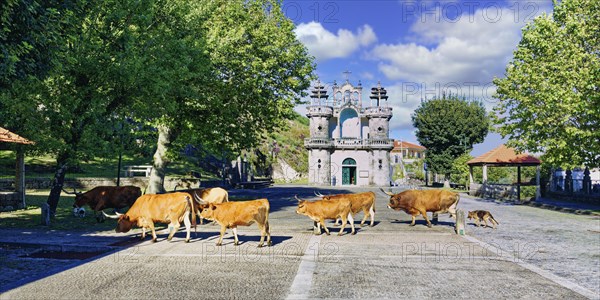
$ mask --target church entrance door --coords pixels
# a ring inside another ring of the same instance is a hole
[[[355,160],[351,158],[346,158],[342,163],[342,185],[356,185],[356,164]]]

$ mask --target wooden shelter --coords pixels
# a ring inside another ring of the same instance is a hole
[[[521,186],[524,185],[521,181],[521,167],[528,166],[536,166],[536,199],[540,198],[540,170],[541,160],[531,155],[525,153],[517,154],[515,150],[502,144],[498,147],[478,157],[474,158],[467,162],[469,166],[470,191],[476,191],[482,188],[484,189],[488,183],[487,172],[487,167],[517,167],[517,181],[516,185],[517,191],[517,199],[520,199]],[[483,169],[483,185],[479,186],[473,182],[473,167],[477,166],[481,166]]]
[[[15,198],[17,203],[17,207],[21,206],[23,209],[25,206],[25,174],[24,151],[21,147],[18,147],[17,152],[16,172],[15,183],[15,192],[6,192],[2,197],[5,201],[9,202]],[[0,144],[4,143],[29,144],[33,144],[35,143],[24,138],[1,127],[0,128]],[[13,205],[6,205],[14,207]]]

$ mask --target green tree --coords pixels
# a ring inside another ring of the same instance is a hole
[[[418,142],[426,148],[425,161],[430,171],[445,175],[445,186],[449,187],[450,175],[453,171],[453,163],[458,157],[472,149],[473,144],[481,143],[487,134],[490,122],[484,107],[480,102],[468,101],[455,95],[444,95],[440,97],[422,102],[412,115],[413,125],[417,128],[416,135]]]
[[[496,116],[494,120],[499,133],[509,138],[508,145],[520,151],[543,152],[545,162],[554,165],[572,166],[584,164],[591,167],[600,167],[600,2],[596,0],[564,0],[555,4],[553,15],[541,15],[523,28],[521,40],[512,60],[507,67],[505,77],[494,79],[499,101],[495,108]]]
[[[452,168],[451,176],[450,177],[452,182],[465,185],[467,188],[469,184],[469,167],[466,163],[473,158],[469,153],[465,153],[460,156],[454,160]]]
[[[0,1],[0,89],[7,89],[14,80],[22,80],[29,76],[42,77],[54,66],[54,51],[62,47],[61,27],[66,24],[62,21],[69,16],[74,5],[73,2],[11,0]]]
[[[306,48],[296,39],[293,30],[295,25],[281,12],[280,2],[267,0],[249,1],[241,0],[203,1],[197,12],[202,19],[194,30],[206,39],[206,52],[209,56],[209,74],[201,84],[197,84],[198,95],[181,94],[170,96],[169,108],[160,117],[158,146],[154,158],[154,170],[151,176],[149,192],[158,192],[163,190],[162,184],[171,149],[177,149],[191,141],[200,142],[214,153],[238,153],[243,149],[250,149],[264,139],[266,134],[293,117],[293,108],[309,85],[314,67],[312,58],[308,56]]]

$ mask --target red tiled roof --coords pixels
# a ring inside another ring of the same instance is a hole
[[[28,140],[16,134],[11,132],[8,130],[1,127],[0,128],[0,142],[20,143],[21,144],[34,144],[34,142]]]
[[[541,164],[541,160],[531,155],[525,153],[517,154],[513,148],[507,147],[503,144],[498,147],[478,157],[474,158],[467,162],[468,165],[487,164],[513,164],[517,165],[520,164],[537,165]]]
[[[425,150],[426,148],[420,145],[412,143],[405,141],[395,140],[394,143],[394,148],[414,149]]]

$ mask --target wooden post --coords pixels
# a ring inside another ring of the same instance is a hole
[[[456,219],[455,228],[456,234],[461,235],[465,235],[466,233],[466,225],[465,227],[466,222],[465,217],[465,213],[463,210],[459,209],[458,209],[456,213]]]

